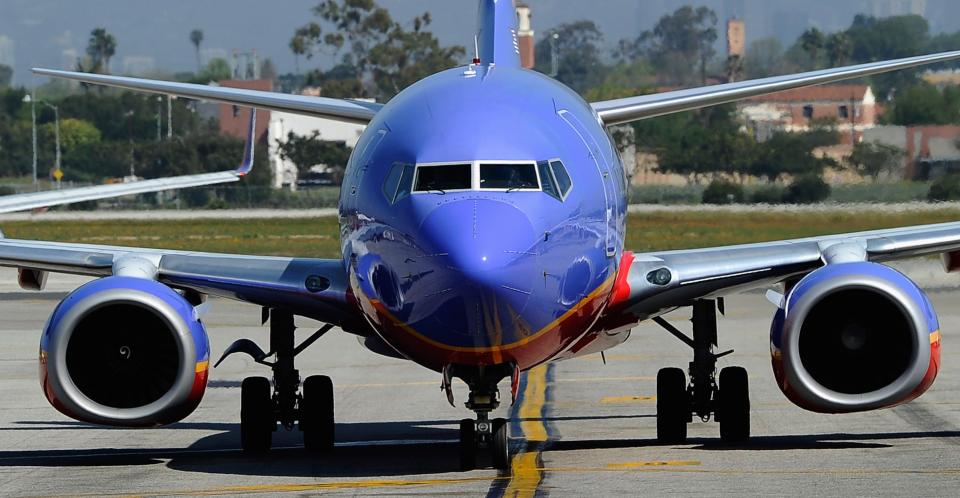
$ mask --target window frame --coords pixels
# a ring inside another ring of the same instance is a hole
[[[480,191],[485,192],[542,192],[543,181],[537,166],[538,161],[530,160],[473,160],[469,161],[454,161],[419,163],[415,164],[415,170],[410,195],[436,194],[438,190],[426,191],[417,191],[416,187],[419,180],[420,169],[424,167],[433,167],[470,165],[471,173],[471,187],[467,189],[444,190],[445,193]],[[537,188],[487,188],[481,187],[481,168],[483,164],[492,165],[501,165],[506,164],[529,165],[534,169],[538,184]]]
[[[574,180],[562,159],[560,158],[553,158],[546,161],[548,165],[548,170],[554,182],[554,184],[559,190],[559,183],[553,170],[553,163],[559,163],[564,170],[569,181],[569,186],[565,193],[557,191],[560,193],[560,200],[564,203],[574,188]]]

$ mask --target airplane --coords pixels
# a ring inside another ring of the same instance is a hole
[[[884,262],[941,253],[947,271],[960,270],[960,222],[702,249],[636,253],[625,250],[626,186],[623,166],[608,131],[611,126],[790,89],[960,59],[959,51],[591,103],[548,76],[521,68],[516,40],[516,16],[512,0],[479,0],[478,54],[470,64],[431,75],[382,104],[40,69],[35,74],[143,91],[367,124],[348,163],[339,205],[342,258],[332,259],[265,257],[0,239],[0,265],[16,267],[28,287],[52,271],[100,277],[71,292],[54,310],[43,331],[40,351],[41,387],[54,408],[79,421],[123,427],[150,427],[180,421],[200,403],[208,377],[211,347],[197,308],[210,295],[259,305],[270,332],[267,350],[246,338],[229,345],[221,359],[246,353],[273,374],[243,379],[240,396],[241,447],[252,454],[269,451],[274,430],[299,428],[308,451],[332,451],[335,434],[333,384],[329,376],[311,375],[302,380],[294,359],[336,326],[374,353],[407,360],[436,372],[450,404],[454,378],[470,387],[465,407],[476,415],[459,423],[459,455],[462,469],[473,469],[484,455],[500,470],[510,465],[508,422],[489,416],[501,403],[499,384],[508,380],[515,400],[521,373],[539,365],[599,353],[625,342],[638,322],[652,320],[693,350],[689,369],[664,368],[657,375],[657,440],[682,444],[693,417],[718,420],[721,441],[736,445],[750,438],[750,404],[747,372],[741,367],[716,368],[720,356],[717,320],[727,294],[763,288],[774,305],[770,337],[773,367],[779,387],[790,401],[812,412],[845,413],[886,408],[910,401],[931,387],[939,367],[941,342],[938,318],[929,299],[916,284]],[[294,316],[310,317],[326,324],[297,345]],[[692,308],[692,331],[685,334],[662,316],[679,308]]]

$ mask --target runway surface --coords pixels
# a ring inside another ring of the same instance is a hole
[[[627,344],[607,353],[605,366],[598,355],[530,371],[523,383],[520,403],[502,407],[498,416],[511,416],[514,457],[511,471],[478,470],[464,473],[457,470],[457,422],[466,415],[463,387],[457,392],[458,408],[449,407],[440,391],[440,376],[408,363],[369,354],[348,334],[329,334],[305,352],[298,364],[303,375],[326,373],[336,384],[337,449],[328,457],[305,454],[296,431],[275,434],[275,450],[267,457],[248,457],[239,451],[239,385],[244,376],[269,374],[247,358],[233,357],[212,372],[210,385],[199,409],[184,421],[167,428],[140,430],[105,429],[71,421],[49,406],[38,387],[36,358],[40,328],[57,302],[57,294],[0,293],[0,496],[99,495],[199,495],[284,494],[537,496],[702,494],[840,496],[913,495],[956,496],[960,478],[960,291],[937,291],[930,295],[940,313],[944,340],[943,368],[931,391],[911,405],[866,414],[835,416],[812,414],[790,405],[773,382],[766,337],[773,309],[760,294],[732,297],[720,325],[721,348],[736,348],[736,353],[721,360],[721,365],[743,365],[750,371],[754,439],[746,447],[722,447],[716,423],[692,423],[689,444],[662,446],[655,444],[655,374],[662,366],[685,366],[691,356],[682,344],[652,325],[639,326]],[[215,357],[236,338],[249,337],[266,344],[267,330],[259,325],[259,308],[217,299],[207,320]],[[686,315],[678,312],[669,319],[686,330]],[[318,323],[299,321],[305,337]]]

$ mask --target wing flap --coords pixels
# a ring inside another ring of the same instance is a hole
[[[649,118],[742,100],[749,98],[803,87],[852,79],[929,64],[952,61],[960,59],[960,51],[955,51],[837,68],[696,88],[598,102],[590,104],[605,125],[612,126]]]

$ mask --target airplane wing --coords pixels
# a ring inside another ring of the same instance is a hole
[[[154,80],[66,71],[34,68],[33,72],[38,75],[78,81],[86,83],[122,88],[135,91],[163,94],[200,100],[286,112],[359,124],[365,124],[371,121],[382,106],[381,104],[341,99],[306,96],[242,89]]]
[[[626,255],[614,295],[610,303],[610,314],[628,317],[632,320],[642,320],[691,303],[696,299],[710,298],[763,287],[804,275],[830,262],[857,260],[881,262],[942,253],[949,262],[955,251],[960,251],[960,222],[949,223],[870,231],[772,242],[702,249],[632,254]],[[955,269],[945,263],[949,272]]]
[[[122,183],[9,195],[0,197],[0,214],[110,198],[139,194],[235,182],[246,175],[252,170],[254,157],[256,121],[256,110],[252,108],[243,158],[239,166],[235,169],[227,171],[170,177]]]
[[[48,272],[100,277],[111,276],[131,258],[148,261],[156,270],[156,279],[175,288],[244,301],[266,307],[288,309],[298,314],[334,324],[352,333],[367,335],[368,327],[349,291],[347,274],[341,260],[234,255],[96,245],[5,239],[0,233],[0,266],[19,268],[21,285],[27,290],[41,290]]]
[[[960,60],[960,51],[934,54],[809,72],[689,89],[598,102],[590,104],[606,126],[613,126],[639,120],[726,103],[797,88],[857,78],[928,64]]]

